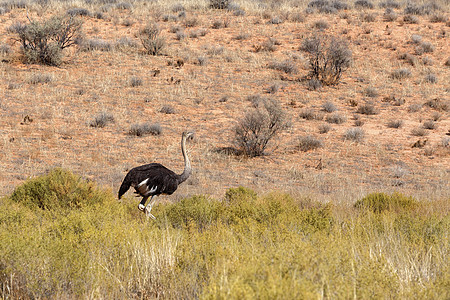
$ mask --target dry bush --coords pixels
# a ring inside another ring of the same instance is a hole
[[[343,39],[335,37],[327,37],[321,34],[317,34],[303,40],[301,49],[309,54],[310,74],[311,77],[321,81],[324,85],[333,85],[338,84],[343,72],[349,68],[351,62],[352,54],[348,47],[347,42]]]
[[[354,3],[355,8],[373,9],[374,7],[373,3],[371,1],[365,0],[356,0]]]
[[[326,112],[331,113],[337,111],[337,108],[333,102],[329,101],[325,102],[322,106],[322,110]]]
[[[397,129],[401,127],[403,125],[403,121],[401,120],[389,120],[387,124],[388,129],[389,128],[393,128]]]
[[[418,24],[419,22],[419,20],[417,16],[413,15],[405,15],[403,18],[403,22],[407,23],[408,24]]]
[[[332,129],[330,125],[328,124],[320,124],[318,127],[319,132],[320,134],[324,134],[328,132]]]
[[[309,136],[303,136],[298,138],[297,149],[301,151],[305,152],[319,148],[323,147],[323,142],[315,137],[313,136],[307,135]]]
[[[148,134],[153,135],[159,135],[162,133],[162,129],[160,125],[161,124],[153,124],[145,123],[143,124],[136,124],[132,125],[128,133],[130,135],[139,136],[143,136]]]
[[[141,29],[139,33],[139,37],[144,48],[148,54],[153,55],[161,55],[166,45],[166,39],[160,36],[160,30],[159,26],[155,23],[150,23],[142,29]]]
[[[414,128],[411,130],[411,134],[414,136],[426,136],[428,134],[424,128],[422,127],[416,127],[418,128]]]
[[[364,130],[358,127],[356,128],[351,128],[346,131],[344,135],[344,139],[353,141],[358,142],[358,143],[363,141],[365,134]]]
[[[54,80],[54,76],[53,74],[45,73],[32,73],[28,79],[28,82],[31,84],[35,84],[48,83],[52,82]]]
[[[426,75],[424,79],[426,81],[424,82],[435,84],[433,83],[437,83],[438,79],[437,81],[437,76],[435,74],[431,73],[430,73]]]
[[[338,112],[334,112],[326,117],[326,121],[329,123],[337,124],[341,124],[347,121],[347,117],[344,115]]]
[[[71,16],[90,16],[91,14],[89,10],[84,8],[71,8],[66,11],[67,14]]]
[[[426,120],[425,122],[424,120],[423,127],[424,129],[433,130],[437,128],[436,124],[434,120]]]
[[[209,7],[215,9],[227,9],[231,3],[231,1],[229,0],[209,0]]]
[[[241,149],[244,154],[250,157],[262,156],[270,140],[290,125],[285,112],[277,101],[270,99],[265,99],[259,103],[258,107],[255,108],[244,115],[243,119],[239,121],[235,128],[235,143],[239,149]]]
[[[113,48],[113,44],[109,41],[101,39],[93,38],[91,39],[84,39],[81,44],[80,46],[81,50],[86,51],[100,51],[105,52],[112,51],[114,47]]]
[[[323,113],[316,112],[315,110],[307,108],[308,109],[304,109],[299,113],[299,117],[303,119],[310,120],[322,120],[323,118]]]
[[[129,83],[131,87],[135,87],[142,86],[143,84],[143,83],[142,79],[136,76],[132,76],[129,81]]]
[[[114,117],[112,114],[105,112],[103,112],[99,114],[88,124],[92,127],[101,128],[105,127],[108,123],[114,123],[115,121]]]
[[[294,61],[290,59],[285,60],[280,62],[276,61],[272,61],[272,62],[268,64],[268,68],[285,72],[287,74],[294,74],[298,72],[298,70],[296,65]]]
[[[386,9],[383,15],[383,20],[387,22],[391,22],[395,21],[398,17],[397,13],[391,8],[386,8]]]
[[[390,77],[394,79],[400,80],[411,77],[411,71],[407,68],[399,68],[401,69],[397,69],[391,72]]]
[[[67,16],[55,16],[40,22],[29,19],[29,24],[16,23],[11,28],[12,32],[17,35],[17,39],[21,44],[26,62],[31,63],[38,63],[56,66],[62,64],[62,50],[75,44],[76,39],[79,35],[81,30],[82,22],[76,18]]]
[[[366,104],[359,105],[357,111],[358,113],[368,115],[374,115],[378,114],[378,112],[375,107],[374,104],[370,103],[364,103]]]
[[[175,114],[176,112],[174,108],[172,106],[168,105],[164,105],[160,108],[159,112],[166,114]]]
[[[380,8],[385,8],[396,9],[400,8],[400,3],[396,1],[391,0],[387,0],[387,1],[380,2],[379,5]]]

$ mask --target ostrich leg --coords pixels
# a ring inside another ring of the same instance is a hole
[[[156,219],[151,213],[152,208],[156,201],[156,197],[153,201],[153,197],[155,196],[152,196],[149,202],[145,208],[145,210],[147,217],[150,217],[155,220]]]
[[[138,209],[142,211],[144,211],[145,207],[145,204],[148,198],[148,196],[144,196],[139,205],[138,204]]]

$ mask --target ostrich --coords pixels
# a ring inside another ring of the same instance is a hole
[[[136,167],[130,170],[125,177],[120,187],[118,195],[119,201],[132,185],[135,189],[135,193],[143,197],[138,207],[138,209],[145,212],[148,217],[155,218],[151,213],[151,211],[156,199],[152,201],[153,197],[162,194],[170,195],[176,191],[177,187],[189,177],[191,173],[191,164],[186,152],[186,140],[192,137],[193,132],[183,132],[181,142],[181,149],[184,159],[185,166],[182,174],[178,175],[164,166],[158,163],[152,163]],[[146,201],[151,196],[149,203],[145,206]]]

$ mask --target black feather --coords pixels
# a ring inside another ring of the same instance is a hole
[[[125,177],[119,190],[119,200],[131,186],[135,187],[137,193],[144,197],[145,195],[144,191],[148,191],[155,187],[156,187],[156,191],[155,191],[149,195],[171,194],[176,191],[180,180],[180,176],[162,165],[158,163],[151,163],[131,169]],[[146,185],[148,189],[136,188],[143,180],[147,180]]]

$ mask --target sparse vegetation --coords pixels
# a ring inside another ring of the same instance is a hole
[[[403,123],[403,121],[401,120],[389,120],[387,124],[387,127],[392,128],[398,129],[398,128],[402,127]]]
[[[301,151],[307,152],[308,151],[323,147],[323,142],[315,137],[313,136],[307,135],[309,136],[303,136],[298,138],[298,143],[297,148]]]
[[[332,37],[329,39],[324,36],[319,34],[307,38],[303,41],[301,49],[309,54],[310,72],[310,76],[315,79],[319,80],[326,85],[333,85],[338,84],[344,71],[350,67],[352,54],[348,47],[347,43],[342,39],[336,37]]]
[[[370,115],[374,115],[378,114],[378,112],[375,107],[373,103],[368,102],[364,104],[358,106],[357,112],[361,114]]]
[[[112,114],[105,112],[103,112],[99,114],[88,124],[92,127],[101,128],[105,127],[108,123],[114,123],[115,121],[114,117]]]
[[[235,128],[235,143],[243,152],[247,156],[252,157],[261,156],[264,152],[270,140],[274,138],[278,134],[289,126],[286,114],[279,104],[279,103],[271,99],[264,99],[264,101],[260,101],[259,105],[254,109],[248,112],[238,124]]]
[[[77,18],[64,16],[56,16],[49,19],[39,22],[30,19],[30,24],[25,24],[17,23],[13,25],[12,30],[17,36],[17,39],[21,44],[24,55],[25,61],[29,63],[38,63],[59,66],[62,62],[62,50],[74,45],[76,39],[80,32],[82,24]]]
[[[347,121],[347,117],[343,114],[338,112],[334,112],[334,113],[327,115],[326,120],[328,123],[341,124]]]
[[[136,124],[132,125],[129,131],[129,135],[138,136],[138,137],[150,134],[151,135],[159,135],[162,133],[162,129],[160,124],[154,124],[145,123],[141,124]]]
[[[411,72],[409,69],[405,68],[399,68],[401,69],[397,69],[391,72],[391,78],[395,79],[400,80],[407,78],[411,76]]]
[[[344,135],[344,139],[347,140],[358,142],[358,143],[363,141],[365,134],[364,130],[358,127],[354,127],[356,128],[351,128],[347,130],[346,131]]]
[[[294,62],[294,61],[288,59],[280,62],[276,61],[272,61],[272,62],[268,64],[268,66],[270,69],[279,70],[284,72],[288,74],[293,74],[297,73],[298,70],[296,65]]]
[[[161,55],[166,45],[166,39],[160,35],[160,30],[159,26],[155,23],[151,23],[140,30],[139,34],[140,40],[144,48],[148,54],[153,55]]]
[[[322,105],[323,112],[324,111],[330,113],[337,111],[337,108],[333,102],[329,101],[328,101],[326,102]]]

